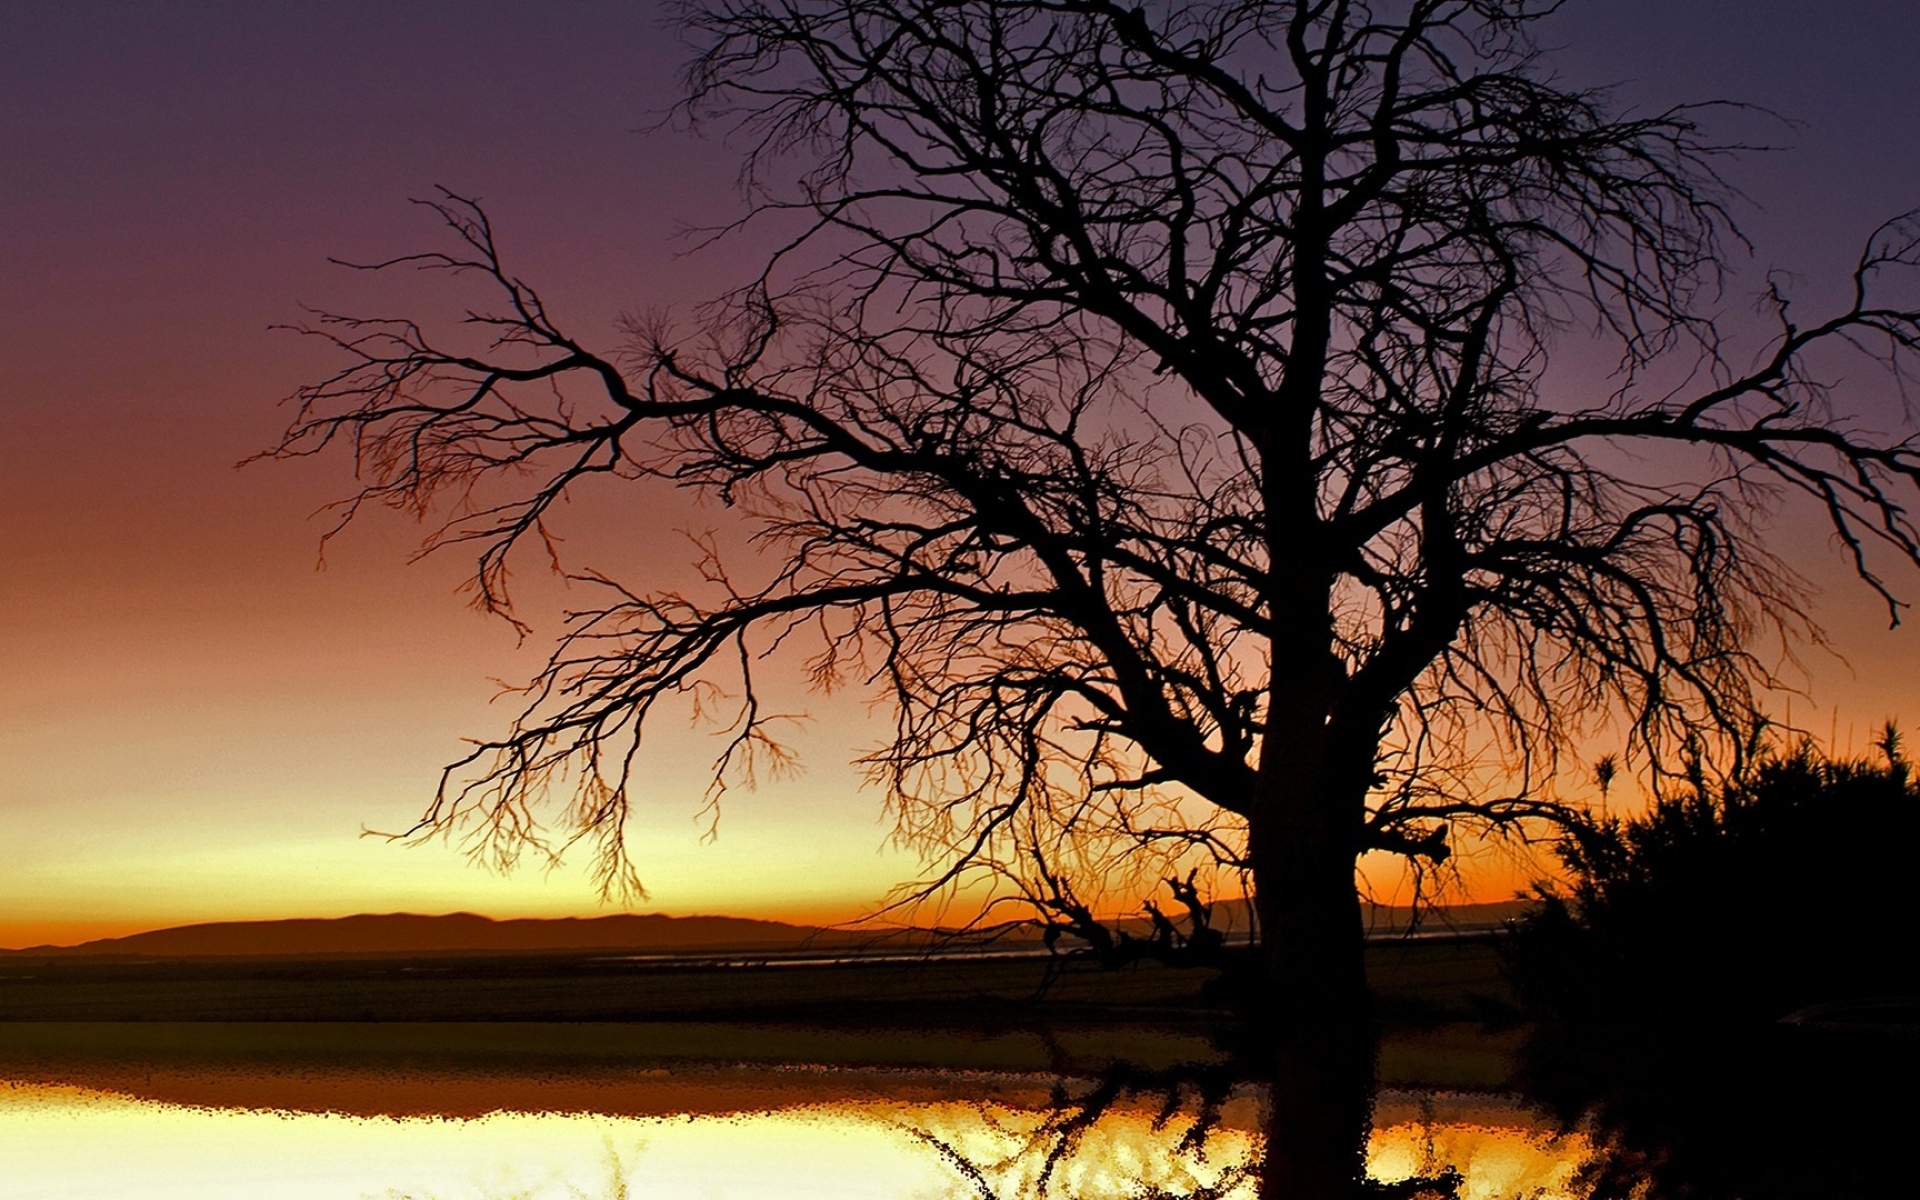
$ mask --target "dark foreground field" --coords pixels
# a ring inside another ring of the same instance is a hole
[[[1156,1064],[1206,1059],[1215,1053],[1209,1035],[1223,1015],[1205,992],[1213,973],[1147,964],[1116,971],[1030,959],[729,966],[713,962],[638,962],[590,956],[515,956],[497,958],[6,961],[0,964],[0,1064],[17,1075],[36,1061],[277,1060],[351,1065],[441,1061],[578,1069],[663,1063],[801,1063],[1020,1071],[1095,1069],[1117,1060]],[[1370,949],[1370,965],[1390,1031],[1382,1068],[1394,1080],[1464,1086],[1495,1086],[1506,1077],[1511,1037],[1489,1036],[1480,1021],[1505,1009],[1506,997],[1489,939],[1381,942]]]
[[[1043,1018],[1052,1022],[1209,1019],[1214,1009],[1203,993],[1215,972],[1145,963],[1109,971],[1083,961],[1024,958],[747,961],[636,959],[596,954],[158,959],[0,958],[0,1021],[645,1021],[699,1019],[762,1019],[859,1024],[892,1014],[932,1021],[990,1025]],[[1369,949],[1370,974],[1388,1017],[1414,1019],[1479,1016],[1508,1002],[1491,938],[1376,941]]]

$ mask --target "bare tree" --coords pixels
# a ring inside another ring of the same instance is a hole
[[[575,342],[506,264],[480,208],[450,194],[435,202],[453,246],[377,264],[477,275],[497,299],[468,318],[491,344],[452,350],[414,323],[324,317],[312,329],[348,354],[341,371],[302,390],[281,458],[347,447],[369,502],[425,513],[450,494],[496,497],[455,511],[434,543],[477,547],[480,602],[510,616],[505,567],[583,478],[663,479],[730,504],[776,571],[749,586],[712,554],[698,594],[649,594],[587,572],[606,600],[575,616],[513,728],[452,767],[421,828],[476,827],[511,843],[537,834],[547,802],[570,834],[598,837],[609,883],[627,877],[623,825],[648,714],[676,695],[737,699],[718,779],[778,746],[752,684],[758,654],[809,638],[814,684],[872,686],[892,706],[893,734],[868,760],[905,838],[945,855],[944,883],[983,865],[1017,874],[1043,906],[1071,867],[1212,858],[1249,873],[1280,1015],[1332,1019],[1365,1010],[1355,856],[1374,849],[1439,862],[1456,826],[1507,827],[1562,811],[1549,784],[1556,753],[1591,720],[1618,721],[1642,765],[1739,753],[1778,663],[1754,651],[1767,633],[1810,631],[1797,579],[1768,553],[1757,522],[1793,495],[1822,508],[1862,579],[1898,608],[1876,564],[1920,558],[1906,503],[1920,474],[1920,446],[1843,420],[1811,365],[1828,350],[1863,353],[1903,376],[1920,326],[1881,291],[1920,257],[1914,224],[1899,219],[1874,234],[1841,306],[1809,319],[1777,287],[1766,296],[1771,332],[1737,355],[1714,310],[1727,246],[1740,244],[1696,109],[1627,117],[1555,80],[1529,38],[1550,0],[1187,0],[1141,6],[1093,0],[700,0],[679,14],[698,47],[683,113],[747,136],[748,219],[788,231],[755,283],[709,309],[703,331],[649,324],[609,351]],[[1599,350],[1616,366],[1610,377],[1555,368]]]

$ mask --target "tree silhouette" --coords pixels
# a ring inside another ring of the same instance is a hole
[[[893,714],[891,734],[867,761],[905,838],[945,862],[933,885],[996,870],[1044,902],[1081,873],[1146,862],[1172,878],[1208,858],[1250,877],[1278,1016],[1339,1021],[1366,1009],[1355,856],[1384,849],[1430,865],[1448,856],[1453,827],[1508,828],[1563,811],[1547,783],[1560,747],[1595,718],[1621,721],[1639,764],[1738,752],[1771,671],[1759,634],[1806,627],[1797,579],[1769,553],[1755,523],[1785,496],[1822,509],[1861,578],[1894,605],[1880,565],[1920,557],[1907,510],[1920,447],[1843,421],[1814,370],[1829,348],[1905,373],[1920,325],[1882,291],[1920,256],[1914,224],[1898,219],[1873,234],[1840,307],[1809,318],[1771,286],[1765,344],[1738,353],[1713,308],[1727,246],[1739,242],[1697,109],[1628,117],[1555,79],[1530,38],[1549,0],[1186,0],[1138,7],[1101,0],[703,0],[679,11],[697,51],[682,114],[747,138],[748,220],[782,232],[759,277],[690,327],[638,323],[630,344],[597,350],[573,339],[506,263],[480,207],[449,193],[434,202],[452,248],[372,263],[478,276],[496,298],[467,319],[489,344],[466,350],[411,322],[322,317],[311,328],[349,356],[340,371],[304,389],[278,458],[346,447],[361,474],[347,517],[372,502],[421,513],[466,496],[432,544],[476,547],[479,602],[509,618],[508,557],[543,538],[555,505],[589,477],[665,480],[729,504],[774,570],[751,583],[712,551],[698,593],[646,593],[589,570],[605,601],[576,614],[513,727],[453,766],[421,826],[532,839],[550,801],[570,834],[597,837],[606,882],[629,879],[622,834],[642,729],[663,700],[733,696],[720,781],[780,747],[752,682],[758,654],[808,639],[813,684],[871,686]]]

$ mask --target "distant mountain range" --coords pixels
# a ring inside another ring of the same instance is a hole
[[[286,919],[196,924],[86,942],[75,946],[39,946],[0,954],[47,957],[120,956],[163,958],[254,956],[481,954],[600,951],[616,953],[690,953],[842,947],[873,936],[747,918],[624,914],[590,918],[524,919],[497,920],[465,912],[445,915],[366,914],[330,919]]]
[[[934,931],[833,929],[756,919],[714,916],[675,917],[662,914],[622,914],[591,918],[516,919],[498,920],[465,912],[434,916],[403,913],[195,924],[64,946],[46,946],[0,951],[0,957],[59,957],[186,958],[429,955],[502,955],[587,952],[680,955],[903,949],[924,946]],[[1471,932],[1496,928],[1526,907],[1521,901],[1435,908],[1422,913],[1418,930]],[[1406,932],[1411,914],[1405,907],[1368,906],[1368,928],[1378,937]],[[1215,925],[1229,932],[1246,929],[1246,901],[1228,901],[1215,905]],[[1129,919],[1120,927],[1145,936],[1146,921]]]

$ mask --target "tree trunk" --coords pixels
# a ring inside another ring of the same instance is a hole
[[[1365,971],[1363,919],[1354,877],[1358,806],[1326,786],[1324,755],[1289,753],[1279,746],[1263,760],[1261,802],[1249,824],[1255,906],[1261,929],[1259,974],[1251,1021],[1272,1077],[1262,1195],[1277,1200],[1315,1200],[1362,1195],[1367,1141],[1370,1133],[1377,1035]]]
[[[1370,1024],[1373,1015],[1365,972],[1363,919],[1355,881],[1354,842],[1344,822],[1295,820],[1253,821],[1249,829],[1256,911],[1260,924],[1262,1006],[1279,1029],[1300,1026]]]

